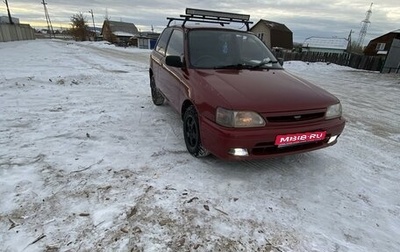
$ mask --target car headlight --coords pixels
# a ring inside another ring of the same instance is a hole
[[[216,115],[216,122],[220,125],[228,127],[238,128],[259,127],[265,126],[265,120],[257,113],[249,111],[234,111],[221,108],[217,108]]]
[[[337,104],[333,105],[332,105],[328,107],[326,113],[325,118],[327,119],[331,119],[339,117],[342,115],[342,107],[340,103]]]

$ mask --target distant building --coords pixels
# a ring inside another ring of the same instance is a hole
[[[393,31],[371,40],[365,49],[363,54],[370,56],[379,56],[384,58],[385,63],[381,71],[385,73],[392,72],[400,73],[400,29]]]
[[[0,16],[0,42],[18,41],[21,40],[34,40],[35,38],[35,31],[31,27],[29,24],[20,24],[19,19],[17,18],[12,18],[12,20],[13,24],[10,24],[10,21],[8,16]]]
[[[102,27],[102,30],[101,34],[104,40],[108,41],[112,43],[123,44],[127,45],[132,37],[137,35],[138,34],[138,30],[136,26],[132,23],[120,22],[115,21],[105,20]]]
[[[345,53],[348,47],[348,40],[344,38],[336,38],[316,37],[310,37],[305,40],[302,45],[302,51],[305,52],[312,52],[333,53]]]
[[[89,33],[90,40],[94,40],[93,41],[97,40],[101,40],[102,35],[101,37],[102,28],[89,26],[88,25],[87,30]]]
[[[272,49],[275,48],[282,48],[290,50],[294,49],[293,48],[293,33],[286,25],[279,23],[262,19],[260,19],[255,25],[251,27],[250,31],[256,34],[266,45]]]
[[[8,16],[0,16],[0,23],[5,23],[9,24],[10,23],[9,18]],[[19,19],[17,18],[12,17],[11,19],[14,24],[19,24]]]
[[[370,56],[382,55],[386,55],[390,49],[392,45],[394,39],[400,39],[400,29],[393,31],[385,34],[373,39],[369,42],[367,46],[364,50],[364,54]]]
[[[153,49],[160,34],[159,33],[151,32],[140,32],[140,33],[131,38],[131,45],[136,46],[141,49]]]

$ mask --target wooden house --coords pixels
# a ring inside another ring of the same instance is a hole
[[[128,45],[129,42],[131,38],[138,34],[138,30],[136,26],[132,23],[131,23],[112,21],[106,19],[103,24],[101,34],[103,38],[103,40],[110,41],[108,42],[124,45]]]
[[[293,33],[286,25],[279,23],[262,19],[255,24],[255,25],[251,27],[250,31],[256,34],[268,47],[272,49],[277,48],[282,48],[290,50],[294,49],[293,48]]]

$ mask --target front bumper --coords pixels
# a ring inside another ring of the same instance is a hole
[[[230,160],[262,159],[306,152],[327,147],[333,145],[337,142],[337,138],[333,140],[332,136],[339,136],[343,130],[345,125],[345,121],[343,117],[334,119],[315,122],[286,125],[268,125],[261,128],[241,129],[237,129],[223,127],[205,118],[200,118],[201,139],[203,147],[219,158]],[[285,147],[279,147],[275,145],[275,139],[277,135],[293,134],[307,132],[315,132],[317,131],[326,131],[326,135],[325,139],[318,141],[287,146]],[[234,148],[245,149],[249,152],[247,156],[237,156],[230,154]]]

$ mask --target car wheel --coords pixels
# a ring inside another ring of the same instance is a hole
[[[192,104],[185,112],[183,118],[183,130],[185,142],[188,152],[195,157],[204,157],[210,154],[209,153],[209,152],[202,147],[200,136],[200,131],[197,112],[194,106]]]
[[[158,106],[162,105],[164,102],[164,97],[161,93],[156,86],[155,81],[154,75],[153,74],[150,78],[150,80],[151,94],[153,103]]]

